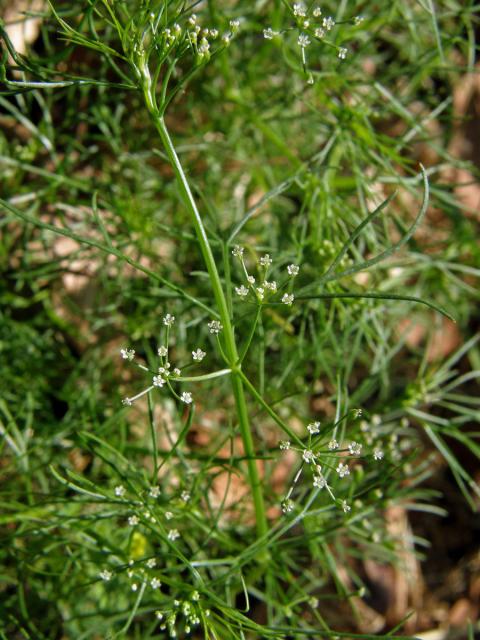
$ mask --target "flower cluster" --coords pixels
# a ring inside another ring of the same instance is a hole
[[[193,591],[187,599],[177,599],[173,600],[173,606],[165,609],[155,611],[155,617],[160,623],[160,631],[168,630],[169,637],[177,637],[177,627],[182,625],[186,635],[190,634],[194,628],[198,626],[203,617],[208,618],[210,615],[210,610],[202,607],[200,595],[198,591]]]
[[[241,22],[237,19],[230,20],[227,27],[222,33],[216,28],[211,28],[202,25],[198,16],[194,13],[176,16],[178,21],[171,21],[165,12],[152,12],[147,17],[146,22],[138,32],[141,36],[132,44],[132,55],[140,57],[147,51],[156,50],[161,55],[172,54],[178,59],[188,52],[193,53],[197,64],[207,62],[214,52],[229,45],[232,39],[239,29]]]
[[[352,509],[343,498],[338,498],[334,492],[333,484],[330,479],[336,477],[343,480],[351,474],[351,461],[362,457],[363,445],[356,441],[350,441],[340,445],[336,438],[331,436],[332,427],[323,429],[319,420],[307,424],[306,430],[308,435],[306,444],[302,447],[293,447],[289,441],[280,441],[279,446],[280,450],[287,450],[291,449],[297,451],[301,457],[301,465],[295,476],[286,496],[282,503],[282,512],[287,513],[293,511],[295,504],[291,496],[304,468],[310,468],[312,472],[312,480],[313,488],[319,490],[325,489],[332,501],[346,513]],[[379,462],[384,456],[383,449],[377,444],[367,457]],[[337,431],[338,423],[333,426],[333,434]],[[354,417],[360,413],[356,411],[351,413]]]
[[[185,489],[179,492],[178,487],[172,489],[167,483],[162,493],[158,485],[144,487],[140,502],[138,491],[135,487],[126,488],[122,485],[113,486],[112,492],[119,500],[119,507],[123,501],[122,523],[130,540],[129,551],[130,560],[127,565],[122,565],[115,553],[112,557],[111,565],[102,567],[97,576],[104,582],[118,581],[127,578],[130,591],[143,593],[147,588],[153,597],[155,591],[161,598],[161,602],[165,602],[165,594],[161,593],[162,581],[160,559],[164,557],[166,552],[176,546],[178,540],[182,538],[181,524],[191,498],[191,492]],[[146,537],[154,530],[156,535],[149,541]],[[178,519],[173,528],[169,522],[174,518]],[[164,510],[170,504],[174,512]]]
[[[139,563],[136,563],[132,560],[129,561],[126,573],[130,583],[130,590],[134,592],[138,591],[142,584],[144,588],[148,587],[154,591],[158,590],[162,587],[161,575],[156,571],[157,561],[153,556]],[[109,568],[104,568],[99,572],[99,576],[104,582],[109,582],[115,577],[117,580],[123,572],[119,570],[114,573]]]
[[[130,559],[126,573],[130,583],[130,589],[134,592],[138,591],[138,590],[141,585],[144,589],[148,588],[155,592],[155,591],[160,592],[162,585],[161,575],[157,568],[157,559],[154,557],[150,557],[136,562]]]
[[[318,252],[318,256],[323,260],[325,264],[331,263],[339,253],[341,250],[343,245],[340,241],[334,242],[328,239],[324,239],[319,245]],[[352,265],[352,259],[345,255],[339,263],[338,268],[341,269],[345,269]]]
[[[220,39],[221,44],[225,46],[229,44],[232,38],[238,30],[240,26],[240,22],[238,19],[230,20],[229,25],[230,29],[224,33],[221,37],[217,29],[202,28],[196,15],[192,13],[188,20],[188,28],[186,32],[187,38],[192,48],[196,54],[198,61],[208,60],[211,54],[211,48],[216,41]]]
[[[360,423],[360,429],[365,442],[369,447],[373,447],[373,456],[374,460],[379,461],[385,457],[386,450],[390,459],[394,462],[399,463],[404,456],[405,451],[409,451],[413,445],[410,436],[409,422],[407,418],[403,418],[398,426],[398,423],[390,421],[382,421],[381,417],[374,414],[369,421],[363,419]],[[384,442],[383,446],[379,445],[378,438],[381,436]]]
[[[266,27],[263,31],[263,35],[266,40],[270,40],[290,31],[297,31],[297,45],[300,49],[303,65],[305,69],[307,65],[306,54],[306,49],[315,41],[324,43],[331,48],[335,49],[340,60],[345,60],[349,50],[344,46],[339,46],[334,42],[325,38],[337,25],[334,17],[327,15],[323,15],[322,9],[318,6],[311,6],[307,8],[303,3],[294,3],[291,8],[291,14],[293,23],[281,31],[275,31],[270,27]],[[352,20],[344,21],[356,26],[360,25],[363,20],[362,16],[356,16]],[[309,76],[309,84],[313,84],[314,80],[311,74]],[[337,36],[334,40],[338,40]]]
[[[193,401],[193,397],[191,392],[185,391],[178,393],[174,390],[173,383],[178,383],[182,382],[181,371],[179,367],[173,367],[169,359],[169,353],[168,340],[170,329],[175,325],[175,317],[168,312],[162,319],[162,323],[165,329],[165,344],[158,347],[157,352],[159,359],[159,367],[153,372],[147,367],[138,363],[139,368],[152,374],[151,385],[132,397],[128,397],[123,400],[123,404],[130,407],[134,402],[151,391],[155,388],[161,389],[164,387],[168,388],[172,395],[185,404],[190,405]],[[135,362],[135,350],[123,347],[120,351],[121,357],[131,362]],[[190,353],[194,362],[201,362],[207,355],[205,351],[198,347]],[[223,328],[218,321],[214,320],[208,324],[211,333],[218,333]]]
[[[279,300],[280,292],[287,287],[291,287],[291,281],[299,274],[300,268],[297,264],[289,264],[286,269],[288,278],[282,283],[278,283],[273,279],[269,279],[269,270],[273,262],[271,256],[267,253],[261,256],[257,262],[257,277],[250,274],[247,269],[244,259],[244,248],[236,244],[232,251],[232,255],[240,261],[243,274],[245,278],[245,283],[235,287],[235,292],[240,298],[245,299],[250,296],[256,299],[259,304],[268,299],[273,302],[280,302],[290,307],[294,301],[294,294],[290,292],[284,292]]]

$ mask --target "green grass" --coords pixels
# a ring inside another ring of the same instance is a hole
[[[435,472],[438,454],[448,463],[462,498],[477,510],[479,489],[459,450],[480,458],[478,439],[480,356],[474,327],[478,317],[479,249],[474,218],[458,204],[446,167],[478,170],[449,153],[457,118],[450,95],[461,74],[474,67],[476,21],[473,2],[326,3],[306,28],[287,2],[185,3],[93,0],[83,3],[54,2],[42,17],[39,38],[26,56],[16,53],[2,24],[4,47],[0,164],[2,168],[0,320],[1,535],[0,632],[6,638],[159,638],[171,636],[217,639],[367,637],[357,606],[366,589],[360,563],[369,556],[395,565],[403,547],[387,528],[384,513],[392,505],[444,516],[426,482]],[[428,358],[428,344],[453,317],[464,343],[442,360]],[[209,47],[193,38],[195,10],[199,24],[219,30]],[[338,23],[322,37],[314,35],[328,14]],[[394,628],[385,626],[380,637],[403,637],[403,620]],[[411,343],[406,320],[422,331],[422,341]],[[217,336],[207,325],[214,319],[223,326]],[[202,362],[191,359],[198,347],[207,353]],[[297,40],[307,33],[311,43],[302,49]],[[134,349],[134,356],[122,359],[119,349]],[[258,260],[267,253],[273,262],[265,268]],[[262,33],[268,27],[279,34],[268,40]],[[168,313],[176,318],[171,327],[162,322]],[[244,299],[235,292],[240,286],[250,289]],[[318,435],[306,427],[320,420]],[[298,276],[287,273],[291,264],[299,266]],[[276,292],[261,284],[275,280]]]

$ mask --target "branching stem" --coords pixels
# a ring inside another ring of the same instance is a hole
[[[174,172],[181,197],[190,214],[204,261],[208,271],[213,292],[223,329],[225,352],[231,371],[231,382],[244,449],[247,458],[249,482],[252,494],[255,510],[257,533],[260,538],[268,534],[268,526],[261,482],[256,462],[256,454],[249,419],[240,367],[239,358],[234,331],[225,295],[206,231],[186,176],[169,133],[164,119],[153,103],[150,87],[147,83],[144,89],[145,101],[161,139],[166,153]]]

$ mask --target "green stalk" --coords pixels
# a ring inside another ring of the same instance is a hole
[[[257,533],[260,538],[268,534],[268,526],[261,482],[256,464],[255,449],[248,414],[243,384],[241,376],[241,367],[233,328],[225,296],[216,264],[202,220],[182,166],[170,136],[163,117],[153,105],[148,87],[144,92],[146,103],[154,122],[175,175],[182,199],[191,216],[204,261],[208,271],[215,299],[223,329],[226,355],[231,369],[231,381],[243,444],[247,460],[249,481],[253,498],[256,520]]]

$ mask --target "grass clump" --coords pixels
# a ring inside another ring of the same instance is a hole
[[[450,92],[461,71],[474,65],[474,5],[453,2],[439,12],[431,3],[393,2],[372,7],[354,3],[231,2],[95,1],[80,3],[52,2],[38,14],[39,37],[26,55],[16,52],[7,24],[2,24],[4,129],[0,159],[4,173],[0,351],[4,390],[0,404],[2,444],[2,635],[7,638],[287,638],[409,635],[403,618],[369,628],[361,613],[372,594],[362,568],[366,558],[393,565],[401,562],[406,540],[388,525],[391,508],[445,514],[427,481],[443,458],[465,499],[475,510],[480,492],[471,467],[462,463],[457,446],[478,460],[476,385],[479,355],[473,325],[479,270],[474,221],[458,202],[447,168],[476,172],[448,151],[456,119]],[[454,317],[463,338],[443,359],[432,356],[431,344]],[[450,236],[435,233],[435,214]]]

